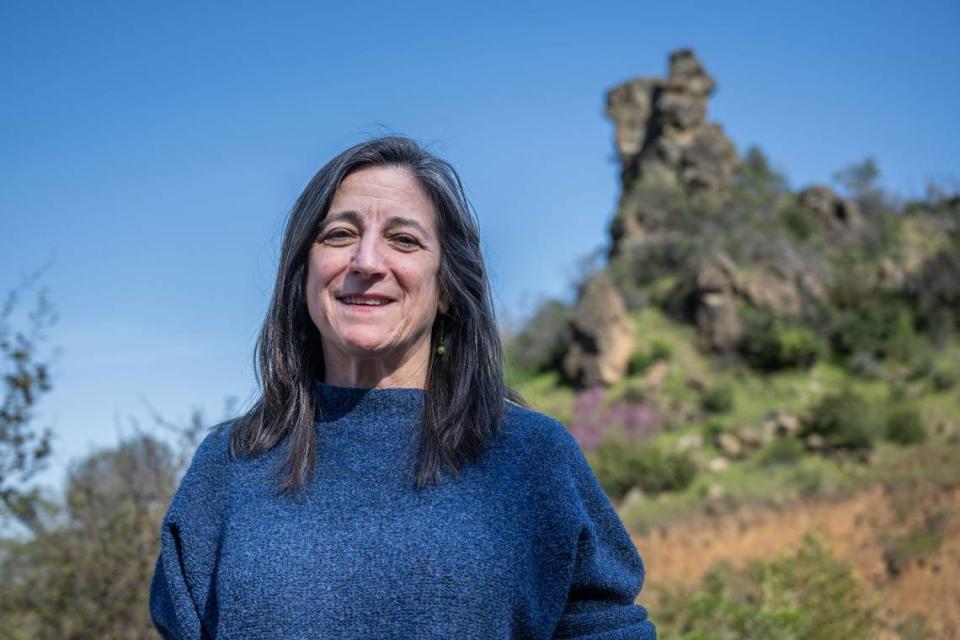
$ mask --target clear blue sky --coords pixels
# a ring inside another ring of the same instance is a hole
[[[827,179],[837,169],[872,155],[881,167],[883,186],[904,195],[920,194],[927,181],[960,179],[960,37],[960,4],[952,2],[697,2],[387,3],[49,3],[4,1],[0,6],[0,291],[10,290],[24,274],[50,263],[43,280],[60,314],[51,342],[63,349],[54,371],[55,391],[45,399],[38,420],[56,431],[54,465],[45,477],[56,483],[69,461],[95,446],[112,444],[127,416],[145,416],[144,398],[170,418],[186,418],[193,406],[217,417],[227,395],[245,401],[253,390],[251,351],[270,291],[283,219],[308,178],[333,154],[371,134],[400,131],[426,142],[458,166],[479,216],[500,317],[521,318],[539,296],[568,296],[579,258],[604,245],[618,190],[610,124],[603,115],[605,90],[635,75],[664,75],[669,50],[691,45],[719,84],[709,112],[741,149],[758,143],[796,187]]]

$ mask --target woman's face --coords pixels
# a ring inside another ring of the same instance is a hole
[[[393,166],[363,167],[351,173],[341,182],[309,253],[306,283],[306,298],[309,315],[321,335],[324,355],[328,365],[347,362],[353,359],[382,359],[385,365],[425,366],[429,358],[431,328],[437,313],[446,311],[446,304],[440,300],[438,277],[440,261],[440,248],[434,207],[413,175],[405,168]]]

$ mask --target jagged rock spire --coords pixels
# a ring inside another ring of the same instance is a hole
[[[621,160],[624,188],[629,188],[632,182],[649,174],[670,174],[686,186],[695,189],[719,189],[729,185],[738,161],[737,151],[719,126],[707,121],[707,102],[716,85],[691,49],[682,49],[670,53],[668,79],[653,77],[635,78],[612,89],[607,96],[607,114],[614,121],[616,145]]]
[[[717,85],[691,49],[681,49],[670,53],[668,78],[649,77],[635,78],[612,89],[607,96],[607,113],[615,123],[615,141],[620,160],[623,191],[620,211],[611,230],[613,237],[611,256],[616,254],[622,241],[630,243],[649,232],[644,223],[649,211],[633,202],[628,206],[633,191],[640,185],[654,183],[682,188],[689,193],[725,191],[732,183],[739,160],[735,147],[719,126],[707,120],[708,99]]]

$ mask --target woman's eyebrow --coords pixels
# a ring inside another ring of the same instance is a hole
[[[354,211],[349,210],[327,215],[320,223],[319,228],[322,229],[331,223],[341,221],[346,221],[357,226],[361,226],[361,219],[358,213]]]
[[[320,223],[319,229],[322,230],[329,224],[340,221],[346,221],[358,227],[362,226],[362,218],[357,212],[350,210],[345,210],[326,216]],[[406,227],[411,227],[416,229],[428,239],[432,239],[432,235],[416,220],[411,218],[400,216],[393,216],[388,218],[385,225],[387,228]]]
[[[431,234],[418,222],[414,219],[397,216],[387,219],[387,228],[402,227],[412,227],[418,230],[428,239],[432,238]]]

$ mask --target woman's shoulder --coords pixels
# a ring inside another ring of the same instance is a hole
[[[194,453],[180,484],[178,495],[209,491],[211,488],[223,486],[223,481],[229,473],[230,465],[232,459],[230,441],[235,421],[225,421],[209,428]]]
[[[505,404],[501,427],[508,447],[514,447],[528,454],[539,464],[550,462],[576,460],[582,453],[579,445],[567,427],[557,419],[533,408],[520,405],[508,400]]]
[[[228,420],[211,426],[198,446],[192,459],[191,466],[200,466],[204,467],[225,465],[229,463],[231,457],[230,452],[230,442],[235,423],[235,420]]]

